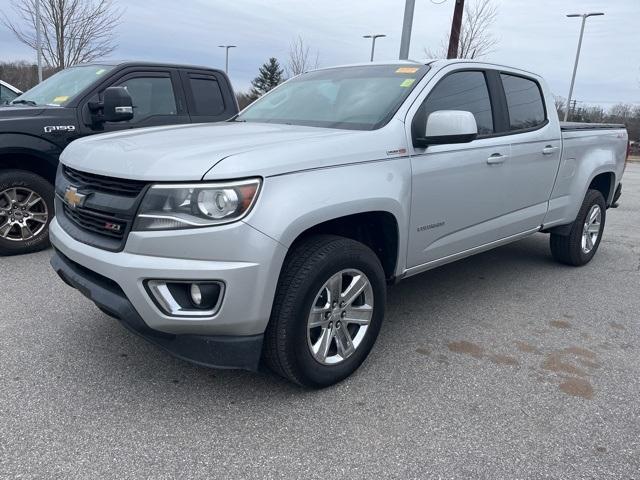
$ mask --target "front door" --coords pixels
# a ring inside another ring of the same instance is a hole
[[[426,126],[426,119],[431,112],[442,110],[465,110],[474,114],[478,127],[479,138],[469,143],[450,145],[433,145],[426,148],[412,148],[411,164],[413,174],[409,241],[407,259],[407,268],[428,264],[495,241],[513,234],[513,227],[507,217],[511,209],[507,192],[507,186],[510,180],[508,165],[511,149],[508,137],[494,136],[497,130],[493,97],[489,91],[486,72],[480,69],[457,71],[444,69],[431,81],[436,83],[425,98],[421,98],[409,112],[407,126],[415,134]]]

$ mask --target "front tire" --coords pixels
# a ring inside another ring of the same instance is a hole
[[[596,253],[600,243],[605,224],[606,214],[606,205],[604,197],[600,191],[590,189],[585,196],[583,203],[568,235],[550,234],[550,246],[553,257],[558,262],[574,266],[584,265],[590,261]]]
[[[280,277],[269,324],[265,333],[264,360],[271,369],[288,380],[307,387],[322,388],[339,382],[355,371],[366,358],[374,344],[383,321],[386,299],[386,287],[384,271],[378,258],[373,251],[363,244],[347,238],[330,235],[317,235],[303,240],[295,246],[287,257]]]
[[[54,214],[54,207],[53,203],[54,193],[53,186],[44,178],[36,174],[22,170],[7,170],[0,173],[0,256],[23,254],[41,250],[49,246],[48,226]]]

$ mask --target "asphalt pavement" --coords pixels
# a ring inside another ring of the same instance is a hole
[[[208,369],[177,360],[128,332],[59,280],[49,266],[50,250],[22,257],[0,258],[0,478],[319,478],[512,478],[640,478],[640,164],[628,166],[620,208],[608,211],[603,241],[592,263],[577,269],[553,263],[543,234],[413,277],[389,290],[387,318],[372,354],[356,374],[335,387],[316,392],[298,388],[273,375]]]

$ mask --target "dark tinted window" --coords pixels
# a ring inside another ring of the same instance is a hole
[[[529,128],[537,126],[545,121],[545,113],[543,101],[540,89],[538,85],[535,81],[521,77],[501,73],[501,77],[506,96],[510,120],[510,130],[516,130]]]
[[[195,110],[194,115],[219,115],[225,110],[222,92],[218,83],[214,78],[208,77],[190,77],[190,85],[192,90]]]
[[[417,120],[413,125],[420,125],[423,129],[429,114],[439,110],[457,110],[468,111],[474,114],[477,123],[479,136],[494,133],[493,119],[489,94],[484,73],[475,71],[465,71],[451,74],[447,76],[436,85],[427,98],[416,115]]]
[[[177,109],[171,79],[168,77],[136,77],[122,82],[120,85],[125,87],[132,98],[134,109],[134,121],[155,115],[177,115]]]

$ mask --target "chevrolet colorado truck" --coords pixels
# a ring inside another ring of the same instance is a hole
[[[227,120],[238,112],[237,103],[228,78],[223,72],[202,67],[148,63],[85,64],[63,70],[16,98],[7,96],[10,105],[0,105],[0,256],[33,252],[47,247],[49,243],[48,226],[54,211],[54,181],[60,153],[71,141],[84,136],[127,129],[160,125],[209,122]],[[1,98],[5,99],[5,85],[0,83]],[[117,113],[113,108],[114,102],[119,104]]]
[[[328,68],[299,75],[265,95],[229,121],[210,125],[167,126],[75,140],[63,153],[56,181],[56,215],[49,230],[55,251],[50,263],[62,279],[134,332],[183,359],[208,366],[253,369],[264,364],[291,381],[310,387],[323,387],[342,380],[356,370],[371,350],[384,320],[386,285],[444,264],[541,232],[549,233],[551,252],[557,261],[578,267],[591,261],[601,243],[607,210],[619,198],[628,142],[626,129],[620,125],[559,124],[551,93],[542,78],[530,72],[488,63],[443,60],[426,63],[398,62]]]

